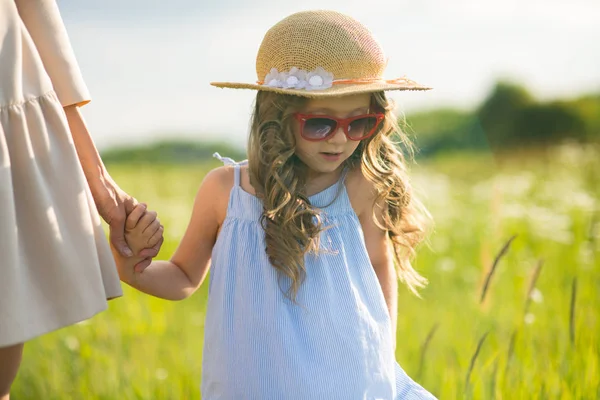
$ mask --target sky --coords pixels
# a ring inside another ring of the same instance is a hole
[[[138,0],[99,0],[93,1],[57,0],[86,82],[92,94],[92,102],[82,110],[99,149],[135,144],[145,144],[164,139],[223,140],[239,146],[245,146],[254,91],[214,88],[209,81],[256,82],[255,59],[263,36],[270,27],[290,14],[307,9],[330,9],[348,14],[367,26],[381,44],[389,59],[385,79],[405,76],[435,89],[427,92],[390,92],[401,114],[441,107],[468,109],[480,104],[498,79],[507,79],[523,84],[539,99],[570,98],[586,93],[600,92],[600,2],[596,0],[411,0],[376,0],[364,1],[322,0],[284,1],[248,0],[172,0],[168,1]]]

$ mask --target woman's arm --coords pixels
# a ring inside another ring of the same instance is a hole
[[[100,216],[109,224],[111,241],[114,247],[124,256],[131,256],[132,253],[124,238],[125,219],[137,204],[136,200],[122,191],[109,175],[94,144],[78,106],[72,105],[64,108],[67,119],[80,162]],[[145,257],[157,255],[159,249],[155,248]],[[153,243],[154,248],[158,243]]]
[[[55,0],[15,0],[19,14],[29,34],[34,43],[55,91],[63,107],[74,104],[81,106],[90,102],[90,95],[81,73],[70,42],[69,37]]]
[[[122,191],[110,178],[100,158],[83,119],[77,107],[86,104],[90,101],[90,95],[83,79],[65,27],[55,0],[15,0],[19,14],[28,32],[34,43],[60,102],[64,108],[78,155],[97,207],[103,219],[109,223],[111,232],[111,240],[121,254],[131,255],[131,251],[125,242],[123,235],[124,222],[127,214],[133,209],[135,200]],[[161,243],[153,243],[154,247],[144,253],[146,257],[156,256]]]

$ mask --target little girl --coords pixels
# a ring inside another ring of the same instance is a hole
[[[426,283],[408,261],[423,236],[422,216],[426,213],[412,196],[402,155],[391,138],[395,135],[410,149],[406,136],[399,129],[383,90],[423,90],[428,89],[405,78],[388,80],[381,78],[387,61],[378,43],[364,26],[348,16],[330,11],[309,11],[291,15],[268,30],[257,56],[258,81],[254,84],[220,82],[213,86],[258,89],[249,141],[247,162],[237,163],[217,155],[227,165],[210,171],[199,188],[188,228],[171,261],[155,261],[142,272],[133,270],[137,259],[127,259],[114,252],[122,281],[146,293],[170,300],[185,299],[197,290],[211,267],[202,376],[202,399],[430,399],[434,397],[406,375],[394,359],[398,277],[413,291]],[[125,236],[134,250],[145,246],[144,223],[136,224],[142,209],[131,214],[127,226],[137,226]]]

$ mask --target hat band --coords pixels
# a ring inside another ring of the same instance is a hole
[[[349,79],[345,79],[333,80],[330,84],[358,84],[379,83],[396,84],[411,83],[415,82],[405,77],[400,77],[402,78],[398,78],[386,80],[381,78],[365,78]],[[264,81],[256,81],[256,83],[260,85],[265,85]]]
[[[303,70],[293,66],[288,72],[279,72],[276,68],[272,68],[263,81],[257,81],[257,84],[273,88],[292,89],[303,89],[308,91],[313,90],[323,90],[329,88],[335,84],[365,84],[374,83],[397,84],[414,84],[414,82],[404,77],[387,80],[380,78],[335,79],[332,73],[327,71],[321,67],[318,67],[312,71]]]
[[[407,83],[411,83],[412,81],[404,77],[400,77],[402,78],[398,78],[386,80],[381,78],[370,78],[348,79],[343,79],[335,80],[331,83],[336,84],[352,84],[375,83],[399,84]]]

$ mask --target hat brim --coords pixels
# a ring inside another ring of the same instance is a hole
[[[411,81],[402,83],[388,83],[384,82],[364,83],[340,84],[336,84],[327,89],[317,90],[291,89],[272,87],[264,85],[229,82],[211,82],[210,85],[221,88],[246,89],[275,92],[277,93],[293,95],[311,98],[336,97],[347,95],[363,93],[369,93],[383,91],[401,90],[412,91],[420,91],[431,90],[432,88]]]

